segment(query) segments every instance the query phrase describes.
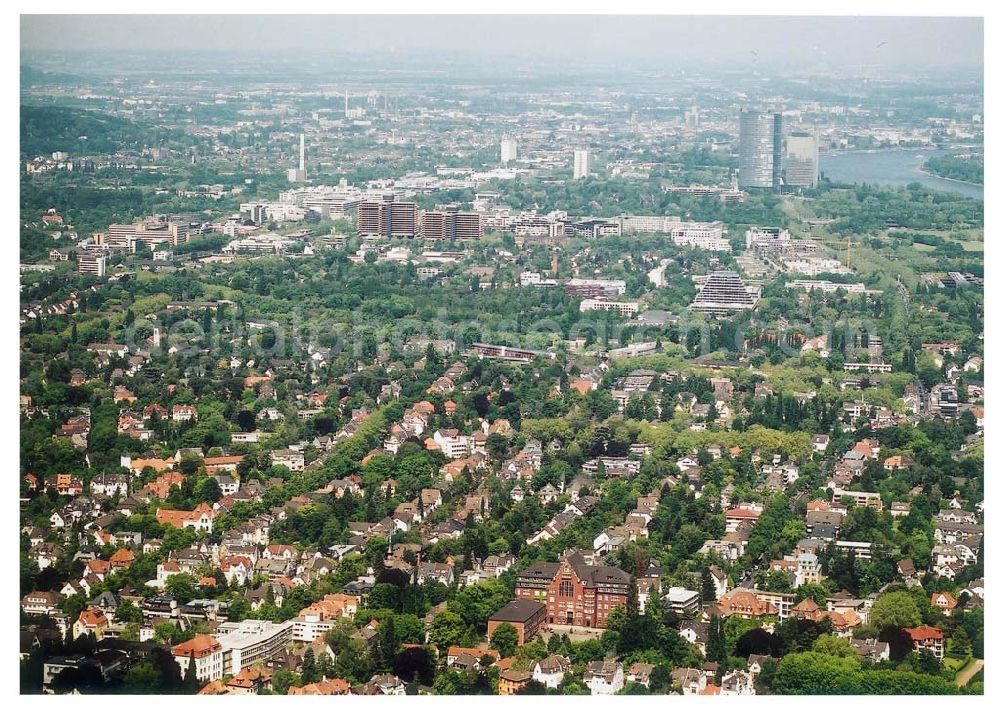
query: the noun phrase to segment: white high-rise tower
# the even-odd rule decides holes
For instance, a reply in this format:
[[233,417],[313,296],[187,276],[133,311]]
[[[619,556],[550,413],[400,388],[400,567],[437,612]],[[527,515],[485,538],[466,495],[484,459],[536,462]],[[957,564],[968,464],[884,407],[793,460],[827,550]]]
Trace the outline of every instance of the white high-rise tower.
[[303,183],[307,181],[305,163],[305,143],[304,134],[300,134],[299,160],[298,168],[288,169],[287,174],[288,181],[294,183]]
[[516,139],[504,137],[501,141],[500,152],[500,160],[501,164],[505,165],[512,161],[517,160],[517,153],[518,147]]
[[574,150],[574,168],[573,179],[581,179],[590,175],[590,154],[589,150],[583,149]]

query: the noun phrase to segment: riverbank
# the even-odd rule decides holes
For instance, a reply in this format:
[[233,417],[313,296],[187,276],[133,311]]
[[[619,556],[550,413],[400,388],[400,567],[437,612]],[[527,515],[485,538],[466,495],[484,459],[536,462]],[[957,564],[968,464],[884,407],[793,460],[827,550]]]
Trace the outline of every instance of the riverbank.
[[985,184],[959,179],[957,179],[941,175],[927,169],[925,163],[918,168],[919,173],[938,179],[962,184],[979,188],[983,188]]
[[923,164],[930,159],[947,153],[940,149],[899,148],[899,149],[848,151],[822,154],[820,158],[820,171],[824,177],[834,182],[853,184],[883,185],[901,187],[918,182],[926,188],[943,192],[956,193],[968,197],[983,200],[984,190],[982,186],[934,175],[922,169]]

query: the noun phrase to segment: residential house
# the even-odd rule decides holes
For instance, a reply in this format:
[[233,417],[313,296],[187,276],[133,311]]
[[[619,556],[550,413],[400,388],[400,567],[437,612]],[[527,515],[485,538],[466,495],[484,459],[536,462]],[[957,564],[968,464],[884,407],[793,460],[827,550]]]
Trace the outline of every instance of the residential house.
[[888,642],[881,642],[875,639],[869,639],[861,640],[852,638],[850,641],[851,646],[863,657],[868,659],[876,663],[884,662],[889,660],[889,646]]
[[941,661],[944,656],[944,645],[945,641],[944,636],[940,629],[928,626],[920,626],[911,628],[904,628],[903,630],[910,640],[915,650],[919,653],[928,651]]
[[571,663],[569,659],[563,656],[556,654],[550,654],[549,656],[536,662],[532,674],[532,679],[550,688],[556,688],[561,684],[566,672],[570,670]]
[[436,430],[433,436],[433,441],[438,445],[445,456],[450,459],[457,459],[465,457],[469,452],[469,447],[468,438],[460,433],[457,429],[446,429]]
[[947,592],[933,592],[930,598],[931,605],[941,610],[944,615],[949,616],[957,606],[957,601],[954,596]]
[[624,670],[621,664],[612,660],[594,661],[589,664],[583,678],[584,683],[590,690],[592,695],[610,695],[617,694],[624,686]]
[[500,673],[498,681],[498,695],[515,695],[530,682],[534,678],[532,672],[512,669],[508,669]]
[[79,616],[73,626],[73,635],[74,639],[87,635],[93,636],[98,642],[104,638],[105,631],[109,626],[110,622],[105,614],[100,608],[89,606],[81,611]]
[[197,417],[197,408],[193,405],[179,404],[173,406],[171,413],[172,420],[176,422],[189,422],[195,420]]
[[170,525],[179,529],[190,527],[200,532],[212,533],[212,524],[218,513],[209,504],[201,503],[193,511],[170,510],[158,508],[156,512],[157,522],[163,525]]
[[626,676],[626,680],[649,688],[651,675],[654,665],[646,663],[633,663],[630,667]]

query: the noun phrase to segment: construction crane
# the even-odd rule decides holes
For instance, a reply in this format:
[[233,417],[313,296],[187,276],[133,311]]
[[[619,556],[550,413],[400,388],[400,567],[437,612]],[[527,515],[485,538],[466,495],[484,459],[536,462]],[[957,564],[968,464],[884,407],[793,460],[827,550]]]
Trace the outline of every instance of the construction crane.
[[814,238],[812,239],[817,240],[823,244],[829,244],[841,246],[846,245],[847,253],[845,265],[848,270],[851,270],[852,257],[853,236],[848,236],[847,240],[842,240],[826,238],[818,239]]

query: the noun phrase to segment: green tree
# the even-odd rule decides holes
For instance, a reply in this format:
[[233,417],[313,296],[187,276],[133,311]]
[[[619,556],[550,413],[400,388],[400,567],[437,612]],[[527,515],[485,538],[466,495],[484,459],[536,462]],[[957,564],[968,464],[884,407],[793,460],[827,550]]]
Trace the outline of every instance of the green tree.
[[805,583],[795,590],[795,596],[797,603],[808,598],[813,600],[819,607],[825,607],[829,591],[822,584],[814,583]]
[[168,577],[166,581],[166,591],[175,599],[180,603],[186,603],[197,597],[197,579],[190,573],[183,572]]
[[137,623],[141,623],[143,619],[140,609],[130,600],[123,600],[116,609],[114,615],[114,619],[118,622]]
[[460,645],[468,639],[470,631],[460,615],[450,611],[445,611],[435,616],[429,631],[429,641],[437,646],[439,650],[445,650],[452,646]]
[[481,584],[469,586],[459,590],[449,603],[449,610],[460,616],[465,625],[476,632],[485,633],[486,624],[490,616],[510,601],[512,593],[506,584],[499,579],[494,579]]
[[845,638],[831,634],[824,633],[819,636],[814,643],[812,650],[818,653],[841,658],[856,658],[860,659],[860,653],[851,645],[849,640]]
[[196,673],[196,659],[193,655],[189,657],[188,665],[185,671],[184,680],[184,685],[192,690],[198,688],[199,682]]
[[333,675],[333,660],[328,652],[324,651],[317,659],[317,671],[320,677],[323,678],[328,677]]
[[781,661],[773,678],[773,692],[782,695],[942,695],[955,694],[959,691],[954,684],[939,676],[906,671],[878,669],[862,669],[860,662],[854,658],[844,658],[812,652],[787,654]]
[[664,610],[662,597],[659,586],[655,581],[650,588],[645,607],[645,613],[655,621],[662,621],[663,614]]
[[294,673],[286,669],[278,669],[275,673],[272,679],[272,688],[277,694],[285,695],[290,687],[297,684],[298,676]]
[[303,662],[301,668],[301,676],[302,684],[307,684],[315,682],[319,680],[316,661],[315,653],[312,647],[307,647],[303,657]]
[[396,630],[395,617],[388,617],[387,620],[380,625],[378,635],[378,664],[382,670],[390,670],[400,645]]
[[891,626],[902,627],[913,627],[919,625],[922,621],[920,612],[909,593],[905,591],[896,591],[887,593],[878,598],[872,608],[869,618],[869,623],[881,630]]
[[713,615],[710,620],[706,645],[706,656],[707,660],[718,663],[720,675],[724,672],[725,664],[728,658],[728,654],[725,630],[720,619],[717,615]]
[[158,691],[162,685],[162,677],[159,672],[150,661],[142,661],[129,669],[123,680],[123,690],[128,693],[147,694]]
[[715,601],[717,595],[714,581],[708,568],[706,568],[702,571],[701,580],[701,598],[704,603]]
[[639,606],[637,582],[634,576],[630,578],[628,589],[626,604],[626,613],[628,617],[636,617],[639,613]]
[[969,655],[971,651],[971,641],[964,627],[957,627],[955,630],[950,642],[952,653],[958,657],[964,657]]
[[518,645],[518,634],[516,629],[509,623],[503,622],[495,628],[490,640],[491,645],[500,652],[501,656],[505,658],[511,656],[514,652]]
[[656,664],[650,674],[650,691],[653,693],[664,693],[668,691],[671,684],[670,667],[660,664]]
[[154,638],[158,643],[170,645],[174,645],[182,641],[183,633],[176,624],[170,621],[161,621],[154,624]]
[[212,503],[219,501],[222,497],[221,487],[218,482],[213,476],[201,479],[195,489],[195,497],[199,502]]
[[366,645],[360,641],[352,639],[345,646],[336,659],[334,666],[334,675],[354,683],[362,683],[368,680],[376,669],[370,652]]

